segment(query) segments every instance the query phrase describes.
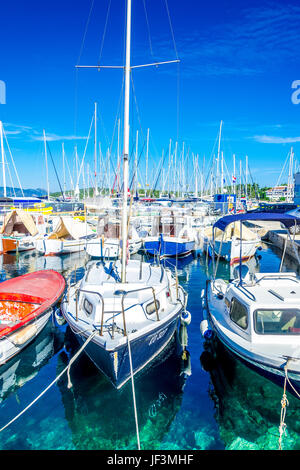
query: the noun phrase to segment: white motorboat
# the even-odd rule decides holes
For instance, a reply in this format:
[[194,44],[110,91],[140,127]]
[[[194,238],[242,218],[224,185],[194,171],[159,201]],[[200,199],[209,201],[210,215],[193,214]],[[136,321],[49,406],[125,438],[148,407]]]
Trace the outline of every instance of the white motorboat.
[[[110,221],[107,216],[104,218],[99,218],[97,230],[97,237],[93,238],[87,242],[85,249],[89,256],[94,259],[116,259],[120,257],[121,253],[121,241],[120,237],[121,229],[119,221]],[[139,236],[134,226],[130,225],[129,227],[128,240],[129,255],[135,254],[142,248],[142,240]]]
[[36,250],[41,254],[46,256],[53,255],[60,255],[82,251],[85,249],[88,240],[95,237],[96,233],[86,223],[69,216],[59,217],[58,221],[52,232],[47,236],[41,239],[36,240]]
[[258,233],[248,227],[241,221],[236,221],[236,215],[228,215],[217,220],[213,226],[207,228],[200,232],[200,236],[203,240],[203,251],[207,251],[210,257],[219,257],[233,264],[237,263],[241,260],[247,260],[254,256],[261,245],[261,239]]
[[6,215],[0,231],[0,253],[14,253],[32,250],[35,248],[36,240],[41,237],[46,233],[46,223],[43,214],[31,214],[27,211],[20,209],[15,209]]
[[[203,319],[200,326],[201,332],[205,338],[210,338],[215,335],[225,346],[232,353],[250,367],[279,384],[283,384],[287,374],[289,379],[288,383],[289,389],[300,389],[300,279],[295,273],[281,272],[282,259],[279,272],[266,273],[250,272],[247,267],[241,264],[235,268],[235,279],[228,283],[221,279],[213,279],[207,282],[206,290],[202,292],[203,312]],[[257,213],[240,215],[243,219],[247,217],[281,221],[286,227],[291,227],[295,222],[295,218],[284,214],[273,214]]]

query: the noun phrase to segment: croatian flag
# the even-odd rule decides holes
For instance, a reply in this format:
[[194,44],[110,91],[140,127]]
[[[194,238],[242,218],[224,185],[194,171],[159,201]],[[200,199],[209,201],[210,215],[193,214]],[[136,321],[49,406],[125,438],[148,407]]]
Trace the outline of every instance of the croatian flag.
[[235,183],[236,183],[236,178],[233,174],[232,176],[232,182]]

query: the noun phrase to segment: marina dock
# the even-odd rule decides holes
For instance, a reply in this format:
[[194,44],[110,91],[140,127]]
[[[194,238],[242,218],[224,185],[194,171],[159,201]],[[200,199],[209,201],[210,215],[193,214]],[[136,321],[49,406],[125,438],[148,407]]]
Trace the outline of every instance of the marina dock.
[[279,222],[263,221],[258,221],[254,223],[249,223],[249,226],[251,226],[257,230],[263,241],[269,242],[283,251],[284,250],[289,256],[297,261],[297,252],[300,256],[300,234],[292,235],[294,234],[288,234],[286,230],[281,227]]

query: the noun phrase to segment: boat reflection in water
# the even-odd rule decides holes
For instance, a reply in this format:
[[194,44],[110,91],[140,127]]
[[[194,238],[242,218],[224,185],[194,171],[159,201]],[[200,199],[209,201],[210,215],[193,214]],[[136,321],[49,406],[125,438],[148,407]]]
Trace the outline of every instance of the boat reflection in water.
[[[65,374],[58,383],[65,409],[65,415],[72,433],[72,441],[77,449],[137,449],[137,442],[131,382],[129,382],[119,390],[115,389],[83,353],[76,361],[76,367],[71,368],[71,375],[72,388],[68,388],[67,378]],[[183,362],[181,358],[182,349],[176,334],[172,341],[159,357],[135,377],[135,389],[141,448],[154,449],[161,442],[168,431],[175,416],[181,405],[182,396],[186,378],[190,371],[183,369]],[[79,348],[68,326],[66,331],[65,342],[65,351],[58,356],[58,374],[65,368],[69,361],[68,355],[73,356]]]
[[[250,369],[230,353],[216,337],[213,341],[205,341],[203,351],[200,357],[200,362],[204,370],[209,372],[211,380],[209,394],[215,405],[216,411],[216,418],[218,422],[221,437],[225,444],[227,450],[278,450],[279,431],[281,404],[283,389],[256,372]],[[289,394],[288,398],[289,404],[286,417],[287,431],[286,435],[283,439],[284,449],[299,449],[297,442],[297,436],[300,432],[300,404],[298,399]],[[289,414],[293,416],[289,420]]]
[[40,334],[27,347],[16,356],[0,367],[0,402],[5,401],[9,396],[35,377],[43,366],[62,348],[63,342],[63,333],[60,333],[49,321]]

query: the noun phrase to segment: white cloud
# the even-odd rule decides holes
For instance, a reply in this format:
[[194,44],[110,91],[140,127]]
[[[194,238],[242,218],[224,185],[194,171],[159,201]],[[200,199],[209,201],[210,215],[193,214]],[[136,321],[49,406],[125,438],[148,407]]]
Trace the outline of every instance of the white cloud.
[[[50,133],[46,133],[46,140],[49,141],[56,141],[75,140],[83,140],[87,139],[87,136],[66,135],[62,135],[62,136],[56,134]],[[43,141],[44,138],[43,135],[32,135],[31,138],[36,141]]]
[[292,137],[281,137],[275,136],[261,135],[257,135],[253,137],[255,141],[262,143],[279,144],[283,144],[300,142],[300,136]]

